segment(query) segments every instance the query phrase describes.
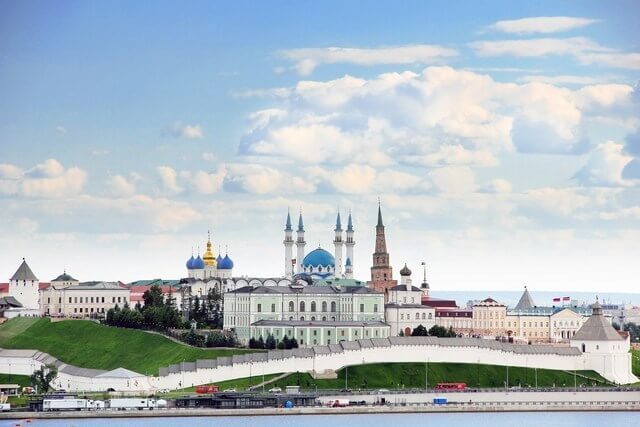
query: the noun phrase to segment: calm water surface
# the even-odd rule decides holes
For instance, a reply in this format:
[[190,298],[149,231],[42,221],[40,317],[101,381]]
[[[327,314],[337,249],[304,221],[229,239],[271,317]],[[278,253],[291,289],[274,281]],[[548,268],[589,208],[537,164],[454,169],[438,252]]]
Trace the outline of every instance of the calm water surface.
[[[400,414],[350,415],[326,415],[242,417],[212,417],[121,419],[96,419],[34,420],[30,423],[21,423],[22,426],[71,427],[93,426],[116,427],[124,426],[147,427],[170,427],[179,426],[196,427],[213,426],[236,427],[284,427],[293,426],[316,427],[334,427],[338,426],[359,427],[393,427],[397,426],[408,427],[424,426],[445,427],[451,426],[492,427],[526,427],[530,426],[559,427],[586,426],[597,427],[640,426],[640,412],[597,412],[574,412],[552,413],[533,412],[535,413],[486,413],[452,414]],[[15,426],[19,421],[0,421],[0,426]]]

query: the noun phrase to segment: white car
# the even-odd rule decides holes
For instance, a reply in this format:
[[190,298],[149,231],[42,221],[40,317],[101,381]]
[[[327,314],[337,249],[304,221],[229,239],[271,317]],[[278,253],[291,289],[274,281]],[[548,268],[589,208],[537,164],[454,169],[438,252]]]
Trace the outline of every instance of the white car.
[[234,393],[238,391],[234,388],[230,388],[232,389],[226,389],[222,392],[229,392]]
[[279,387],[274,387],[269,390],[270,393],[282,393],[282,389]]

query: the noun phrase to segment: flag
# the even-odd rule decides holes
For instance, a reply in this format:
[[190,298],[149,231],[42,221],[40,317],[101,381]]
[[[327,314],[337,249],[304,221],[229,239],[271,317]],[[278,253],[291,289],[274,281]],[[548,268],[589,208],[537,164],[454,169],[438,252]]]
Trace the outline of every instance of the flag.
[[559,297],[555,297],[557,298],[553,298],[553,302],[560,302],[561,300],[561,298]]
[[568,296],[564,297],[561,299],[564,301],[570,301],[571,298]]

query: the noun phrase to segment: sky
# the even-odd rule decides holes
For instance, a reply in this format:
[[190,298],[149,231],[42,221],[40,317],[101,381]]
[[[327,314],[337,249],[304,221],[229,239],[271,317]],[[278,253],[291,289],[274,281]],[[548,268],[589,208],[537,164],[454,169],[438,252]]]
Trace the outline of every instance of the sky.
[[234,275],[269,277],[284,275],[283,229],[287,211],[304,216],[308,251],[319,246],[331,251],[336,212],[353,215],[356,242],[354,260],[355,277],[367,281],[374,247],[377,204],[380,198],[394,275],[406,262],[420,281],[422,260],[433,290],[459,290],[556,290],[637,292],[640,220],[640,4],[634,1],[403,1],[288,1],[186,2],[66,1],[1,1],[0,6],[0,281],[7,281],[24,256],[41,281],[49,281],[65,270],[80,280],[130,280],[185,277],[185,261],[204,247],[210,229],[215,252],[228,253],[235,263]]

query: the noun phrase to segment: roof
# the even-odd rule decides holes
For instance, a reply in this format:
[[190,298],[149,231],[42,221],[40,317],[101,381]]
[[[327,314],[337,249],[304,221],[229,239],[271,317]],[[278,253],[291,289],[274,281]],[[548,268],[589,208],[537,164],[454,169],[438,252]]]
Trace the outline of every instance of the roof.
[[78,280],[74,278],[70,275],[66,273],[66,270],[65,272],[54,279],[52,280],[55,281],[75,281],[77,282]]
[[145,376],[139,373],[123,368],[117,368],[115,369],[95,376],[98,378],[135,378]]
[[0,283],[0,293],[8,293],[9,285],[9,283]]
[[24,306],[15,298],[16,297],[10,296],[0,297],[0,306],[8,306],[20,308]]
[[150,286],[154,285],[163,286],[176,286],[181,283],[181,279],[163,279],[157,278],[155,279],[144,279],[135,281],[127,284],[128,287],[135,286]]
[[403,276],[410,276],[412,273],[410,269],[408,268],[406,262],[404,266],[400,271],[400,275]]
[[437,308],[440,307],[457,308],[456,300],[451,300],[434,298],[426,296],[423,296],[421,300],[422,304]]
[[275,320],[260,320],[253,323],[252,326],[272,326],[295,327],[356,327],[379,326],[389,326],[388,324],[382,321],[304,321],[294,320],[290,321],[284,320],[285,321]]
[[22,280],[31,281],[38,281],[38,278],[34,274],[26,262],[24,258],[22,262],[18,269],[11,278],[11,281],[17,280],[24,281]]
[[407,291],[418,292],[422,292],[422,290],[421,289],[411,285],[412,286],[402,285],[398,285],[389,289],[389,291]]
[[39,290],[47,289],[50,285],[50,283],[46,283],[40,282],[39,285]]
[[602,314],[602,309],[599,303],[597,301],[592,307],[593,313],[589,318],[575,334],[571,339],[571,341],[621,341],[625,339],[619,334]]
[[245,286],[228,292],[225,294],[300,294],[351,294],[355,293],[362,294],[377,294],[381,295],[384,293],[375,291],[371,288],[360,286],[322,286],[314,285],[312,286]]
[[[145,292],[151,288],[151,285],[137,285],[135,286],[129,286],[130,294],[130,301],[133,303],[140,301],[143,301],[143,296]],[[159,286],[161,291],[163,295],[167,295],[167,294],[179,292],[179,290],[174,289],[170,286]]]
[[391,302],[392,303],[385,304],[385,308],[405,308],[424,309],[428,309],[432,310],[435,308],[430,306],[419,304],[405,304],[401,303]]
[[527,287],[525,285],[525,289],[519,301],[515,307],[516,310],[529,309],[535,307],[535,304],[531,296],[528,291]]
[[65,289],[72,290],[121,290],[125,291],[129,289],[122,286],[117,282],[106,282],[93,281],[89,282],[83,282],[77,285],[73,285]]

